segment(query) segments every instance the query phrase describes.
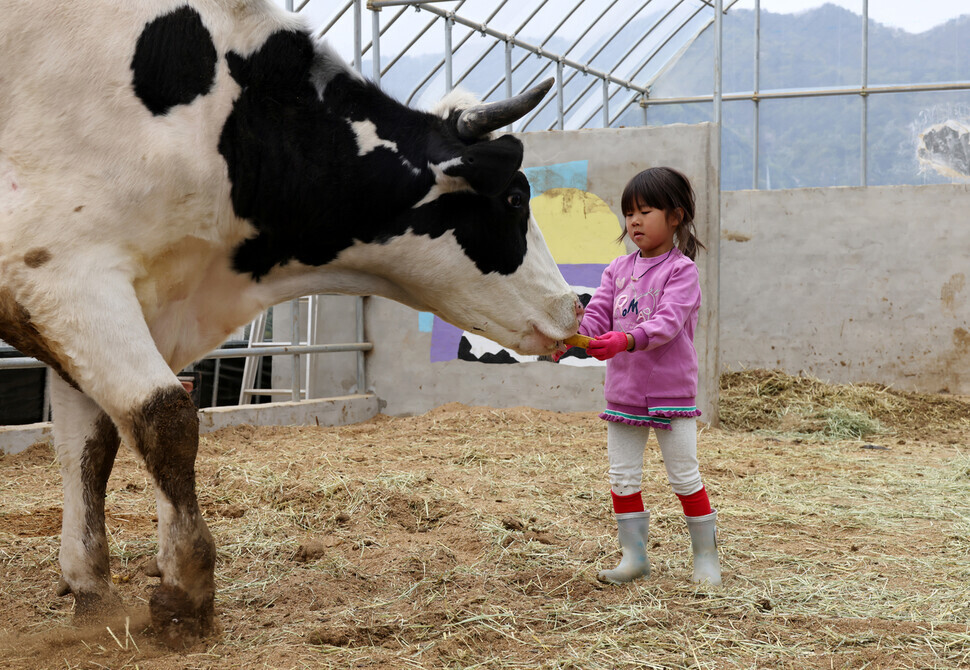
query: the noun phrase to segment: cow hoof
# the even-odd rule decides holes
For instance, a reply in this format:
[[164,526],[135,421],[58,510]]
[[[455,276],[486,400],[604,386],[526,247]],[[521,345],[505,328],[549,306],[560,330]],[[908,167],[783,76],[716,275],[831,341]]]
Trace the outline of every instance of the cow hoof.
[[99,622],[117,615],[123,611],[122,601],[114,591],[98,592],[81,592],[75,592],[74,621],[76,625],[88,625]]
[[157,558],[152,557],[143,564],[142,569],[145,575],[151,577],[163,577],[157,563]]
[[65,579],[61,577],[56,588],[55,592],[56,596],[61,597],[67,596],[72,593],[72,589]]
[[195,604],[181,588],[163,584],[155,591],[150,601],[152,628],[162,643],[171,648],[188,648],[213,632],[214,626],[214,594],[210,593],[203,598],[201,604]]

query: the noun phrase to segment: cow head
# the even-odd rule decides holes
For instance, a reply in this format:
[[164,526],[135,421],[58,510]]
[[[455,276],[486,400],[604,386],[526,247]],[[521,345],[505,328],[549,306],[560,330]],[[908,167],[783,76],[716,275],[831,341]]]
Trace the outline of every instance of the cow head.
[[432,112],[415,111],[397,102],[347,68],[327,48],[312,44],[303,33],[279,32],[251,56],[227,55],[230,72],[242,89],[223,130],[219,148],[228,165],[235,214],[252,222],[257,233],[235,250],[234,267],[258,280],[293,261],[331,273],[349,270],[378,278],[390,289],[378,292],[434,313],[460,327],[526,354],[549,353],[557,340],[576,332],[580,303],[562,277],[529,210],[529,184],[520,170],[524,148],[514,136],[492,137],[491,132],[525,114],[548,92],[551,81],[516,98],[486,105],[472,104],[460,96],[451,96]]
[[[408,267],[396,266],[391,278],[444,319],[471,332],[478,333],[522,353],[547,353],[552,342],[574,332],[581,309],[574,293],[563,280],[529,208],[530,187],[521,169],[524,145],[512,135],[493,137],[492,130],[505,126],[531,110],[551,87],[551,80],[513,99],[489,104],[477,104],[461,94],[449,95],[432,112],[443,121],[429,137],[429,161],[434,181],[416,204],[403,212],[396,228],[409,232],[386,243],[401,250],[394,254],[428,258],[431,262]],[[415,252],[404,250],[413,245]]]

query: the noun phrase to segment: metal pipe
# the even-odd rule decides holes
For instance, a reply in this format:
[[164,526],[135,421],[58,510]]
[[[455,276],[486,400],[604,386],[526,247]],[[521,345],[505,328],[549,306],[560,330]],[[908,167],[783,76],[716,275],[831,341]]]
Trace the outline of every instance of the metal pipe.
[[557,111],[559,130],[564,130],[564,101],[563,78],[563,63],[561,58],[557,61],[556,68],[556,77],[557,93],[556,97],[557,101]]
[[[612,2],[600,13],[598,17],[589,23],[584,31],[575,39],[573,43],[563,54],[565,56],[569,54],[589,32],[619,0],[612,0]],[[512,68],[513,72],[519,68],[522,64],[528,60],[529,54],[525,54]],[[486,92],[483,98],[487,98],[501,85],[501,81],[498,81]],[[528,88],[538,77],[533,77],[524,88]],[[544,46],[548,39],[543,41],[540,46]]]
[[[214,407],[218,406],[218,400],[219,378],[221,370],[221,359],[216,359],[214,365],[214,376],[212,393],[211,398],[211,406]],[[260,371],[257,368],[257,379]]]
[[[373,349],[373,343],[359,342],[357,343],[348,343],[292,346],[288,345],[257,347],[249,347],[230,349],[218,349],[208,353],[198,360],[214,360],[241,357],[253,357],[285,355],[349,352],[365,352]],[[0,359],[0,369],[25,369],[42,368],[46,365],[37,359],[26,357]]]
[[371,20],[372,28],[372,76],[374,83],[380,86],[381,78],[380,43],[380,9],[371,11],[372,21]]
[[294,1],[292,0],[286,0],[285,5],[285,9],[289,12],[293,12],[294,10]]
[[45,371],[44,382],[44,391],[42,413],[43,421],[51,421],[51,377],[52,373],[50,367]]
[[507,99],[512,97],[512,66],[511,66],[513,43],[507,39],[505,41],[505,97]]
[[[487,47],[480,55],[478,59],[463,72],[456,82],[459,85],[492,50],[498,44],[498,40]],[[488,22],[507,4],[508,0],[503,0],[486,18],[484,23],[480,24],[477,29],[483,36],[487,34],[486,30]],[[516,30],[517,32],[523,29],[543,6],[549,1],[543,0],[523,22],[519,26]],[[472,33],[465,37],[470,37]]]
[[[295,402],[300,401],[301,389],[300,379],[301,365],[301,354],[297,352],[293,354],[292,359],[291,384],[292,395],[291,399]],[[299,328],[300,318],[300,299],[295,299],[290,302],[291,310],[291,337],[290,342],[292,346],[300,346]]]
[[[512,97],[512,68],[511,66],[513,45],[511,41],[505,39],[505,98],[508,99]],[[512,123],[506,127],[506,132],[512,132],[513,128]]]
[[449,2],[454,0],[421,0],[417,1],[413,0],[369,0],[368,4],[373,7],[379,9],[383,7],[399,5],[405,5],[412,6],[416,5],[420,6],[426,3],[437,2]]
[[[721,264],[720,256],[722,189],[722,169],[723,69],[723,0],[715,0],[714,108],[715,132],[711,162],[716,170],[717,178],[712,196],[711,211],[713,227],[710,237],[711,251],[704,264],[713,285],[715,300],[720,301],[720,286]],[[707,374],[712,400],[715,408],[718,403],[721,348],[719,344],[719,318],[710,318],[707,323],[708,337],[705,344],[707,360],[711,366]],[[720,314],[720,307],[716,306],[716,314]],[[712,421],[716,425],[717,417]]]
[[753,107],[753,177],[752,188],[756,190],[759,188],[760,132],[760,102],[758,97],[760,86],[760,55],[761,33],[761,21],[760,0],[755,0],[755,36],[754,55]]
[[307,345],[300,345],[296,346],[286,345],[232,349],[220,349],[205,355],[201,360],[247,356],[268,356],[300,354],[331,353],[346,352],[369,351],[373,349],[373,343],[350,343]]
[[647,108],[644,102],[647,98],[644,94],[634,93],[627,101],[612,117],[610,121],[611,125],[619,120],[620,116],[634,103],[638,103],[643,110],[642,121],[643,125],[646,125],[646,114]]
[[358,296],[355,301],[356,333],[356,339],[363,346],[358,350],[357,357],[357,393],[362,394],[366,392],[366,380],[365,359],[364,352],[372,349],[372,345],[364,342],[365,335],[364,324],[364,297]]
[[[412,90],[404,103],[410,105],[414,97],[425,85],[445,64],[445,60],[443,57],[416,86]],[[468,33],[453,50],[458,51],[470,37],[472,33]],[[429,12],[435,17],[428,26],[429,27],[440,18],[445,18],[441,13]],[[453,10],[456,12],[467,0],[460,0]]]
[[458,85],[462,83],[467,76],[488,56],[499,42],[495,41],[479,54],[478,58],[467,67],[454,83],[454,85]]
[[861,143],[860,170],[862,186],[867,186],[868,182],[868,96],[867,92],[868,80],[868,0],[863,0],[862,72],[862,89],[861,98],[862,102],[861,121]]
[[609,101],[610,97],[609,92],[609,83],[606,79],[602,80],[603,108],[603,127],[606,128],[610,127],[609,106]]
[[[317,31],[316,36],[321,37],[333,27],[346,12],[350,8],[357,3],[358,0],[349,0],[330,22],[321,29]],[[310,0],[306,0],[298,7],[297,11],[301,10],[304,6],[310,2]]]
[[[697,10],[678,28],[674,31],[650,54],[640,64],[633,73],[634,76],[638,74],[673,38],[681,30],[701,11]],[[566,109],[567,114],[572,108],[579,104],[592,87],[593,83],[585,87],[580,93]],[[580,125],[580,127],[585,127],[592,119],[595,115],[595,109]],[[622,63],[625,57],[617,61],[611,68],[610,73],[612,73]],[[575,72],[566,78],[566,85],[573,79],[576,73]],[[607,102],[617,93],[619,93],[621,89],[617,89],[614,93],[608,95]],[[624,111],[637,98],[633,98],[623,107]],[[643,125],[646,125],[646,110],[644,107],[644,114]],[[659,20],[662,21],[666,19],[673,10]],[[651,33],[653,29],[652,29],[646,33],[645,37]],[[682,4],[683,0],[674,7],[674,9],[681,4]],[[648,93],[643,96],[644,98],[649,97]],[[551,126],[547,129],[551,130]],[[646,89],[648,92],[649,88]]]
[[[653,24],[634,46],[627,50],[628,51],[609,68],[610,77],[616,69],[642,41],[648,37],[678,8],[686,1],[679,0],[664,15]],[[637,75],[652,59],[687,23],[685,22],[668,36],[666,40],[649,55],[633,72],[633,76]],[[619,34],[627,24],[622,24],[600,48],[590,57],[590,61],[601,53]],[[589,92],[594,84],[589,84],[580,94],[569,107],[567,111],[571,110]],[[547,100],[537,108],[529,119],[529,123],[537,116],[548,102]],[[639,14],[652,0],[647,0],[632,16]],[[579,126],[584,127],[595,115],[595,110]],[[573,72],[566,80],[565,84],[569,83],[579,72]],[[689,21],[703,9],[702,7],[697,9],[687,21]],[[581,70],[587,72],[585,65]],[[548,129],[552,129],[551,125]]]
[[[457,15],[452,15],[452,20],[456,23],[485,33],[500,40],[510,40],[516,46],[537,55],[542,56],[551,61],[558,61],[561,56],[557,54],[544,51],[540,47],[524,41],[512,35],[500,32],[486,26],[476,23]],[[613,83],[634,90],[646,93],[646,89],[629,81],[618,78],[606,73],[586,66],[571,59],[562,57],[564,65],[579,71],[586,71],[595,76],[608,78]],[[424,10],[443,17],[449,14],[435,7],[423,7]]]
[[354,0],[354,67],[357,72],[362,72],[362,8],[361,4],[364,0]]
[[[650,54],[634,69],[631,78],[637,76],[669,42],[695,18],[700,12],[702,8],[700,8],[691,14],[676,30],[672,31],[668,37]],[[723,15],[719,11],[718,16]],[[669,12],[664,18],[670,14]],[[678,6],[682,3],[678,3]]]
[[[723,92],[722,71],[723,45],[723,0],[715,0],[715,17],[714,28],[715,32],[714,67],[714,105],[713,114],[718,136],[716,143],[718,158],[720,158],[720,137],[722,118],[722,96]],[[714,162],[720,175],[719,160]]]
[[[697,10],[675,30],[650,54],[640,63],[633,73],[633,77],[639,74],[646,65],[695,17],[699,14],[702,8]],[[569,106],[569,110],[581,101],[582,97],[590,90],[591,86],[587,86],[576,100]],[[580,127],[585,127],[595,115],[595,109],[580,125]],[[622,108],[624,110],[638,98],[634,97]],[[644,106],[643,113],[643,125],[646,125],[646,109]],[[642,97],[645,99],[649,97],[649,86]],[[611,72],[623,62],[620,60],[612,67]],[[672,8],[660,21],[662,21],[668,17],[673,10]],[[614,93],[609,96],[610,98],[621,90],[617,89]],[[682,0],[673,8],[675,9],[684,1]],[[648,36],[652,32],[652,28],[647,34]],[[568,82],[572,77],[566,79],[568,84]],[[616,119],[620,118],[618,113]]]
[[[632,44],[622,56],[615,61],[614,65],[610,69],[611,73],[630,56],[635,51],[639,48],[641,43],[673,13],[677,9],[683,4],[684,0],[680,0],[675,4],[661,18],[657,20],[643,36]],[[679,27],[672,35],[679,31]],[[626,25],[621,25],[621,29]],[[680,25],[682,29],[684,24]]]
[[[864,90],[867,96],[892,93],[911,92],[937,92],[970,90],[970,81],[929,84],[899,85],[868,87]],[[775,91],[761,92],[756,95],[759,100],[842,96],[862,94],[863,88],[839,88],[837,89],[805,89],[797,91]],[[687,104],[709,102],[713,100],[713,96],[692,96],[675,98],[651,98],[648,104],[654,105]],[[754,93],[740,93],[722,94],[722,101],[752,100]]]
[[[307,337],[306,344],[311,345],[317,342],[318,338],[319,312],[320,298],[318,295],[309,295],[308,300],[307,327]],[[305,361],[305,391],[304,398],[309,399],[317,397],[316,388],[317,390],[315,367],[312,363],[316,361],[307,357]]]
[[[403,8],[381,27],[379,31],[379,35],[383,35],[408,9]],[[373,37],[372,41],[363,46],[362,51],[362,55],[367,53],[367,51],[371,49],[374,43]],[[383,68],[381,72],[386,72],[388,68]],[[368,9],[370,9],[370,3],[368,3]],[[380,10],[374,10],[375,13]]]
[[408,54],[409,49],[431,28],[438,19],[437,17],[436,17],[426,24],[424,28],[420,30],[400,52],[398,55],[393,58],[383,70],[383,74],[387,72],[403,57]]
[[445,87],[446,93],[453,89],[452,50],[452,31],[454,22],[451,13],[445,17],[444,58],[445,58]]

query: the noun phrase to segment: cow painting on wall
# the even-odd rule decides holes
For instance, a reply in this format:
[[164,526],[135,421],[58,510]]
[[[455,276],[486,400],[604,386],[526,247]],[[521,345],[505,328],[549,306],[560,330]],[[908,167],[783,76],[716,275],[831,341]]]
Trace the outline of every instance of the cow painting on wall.
[[306,293],[381,294],[526,354],[547,354],[577,329],[581,305],[560,274],[529,211],[529,185],[521,171],[522,145],[515,138],[491,134],[530,110],[548,90],[548,84],[509,100],[482,106],[460,95],[447,97],[432,112],[413,111],[384,95],[313,38],[301,20],[264,0],[176,0],[40,2],[0,1],[0,338],[51,366],[55,445],[64,485],[60,594],[74,594],[77,615],[98,617],[120,604],[111,587],[104,523],[105,486],[121,439],[129,445],[151,475],[157,501],[160,585],[151,596],[152,623],[163,641],[181,645],[213,630],[215,548],[196,501],[194,466],[198,442],[197,412],[173,373],[220,344],[232,331],[272,304]]

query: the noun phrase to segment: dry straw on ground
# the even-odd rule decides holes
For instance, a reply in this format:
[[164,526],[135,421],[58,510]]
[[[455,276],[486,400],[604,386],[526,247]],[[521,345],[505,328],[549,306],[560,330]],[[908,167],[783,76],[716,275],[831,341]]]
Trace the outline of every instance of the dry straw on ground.
[[970,404],[956,398],[902,393],[876,386],[832,386],[775,372],[753,371],[726,375],[722,387],[722,428],[700,432],[699,445],[706,484],[720,513],[724,587],[691,586],[687,532],[665,480],[653,437],[648,448],[644,495],[654,512],[650,552],[656,574],[648,581],[612,588],[595,582],[596,570],[618,559],[605,480],[605,428],[593,413],[563,414],[520,408],[500,410],[449,405],[415,418],[387,418],[340,428],[238,428],[203,437],[199,462],[200,501],[219,548],[217,609],[222,631],[207,643],[179,654],[157,647],[144,629],[144,606],[155,582],[140,570],[155,550],[150,485],[129,454],[122,455],[109,483],[108,510],[113,574],[130,615],[100,628],[78,630],[70,624],[70,599],[55,598],[61,486],[52,452],[46,445],[0,459],[0,560],[6,576],[0,589],[0,654],[12,668],[859,668],[954,668],[970,664],[970,508],[966,500],[970,482]]

